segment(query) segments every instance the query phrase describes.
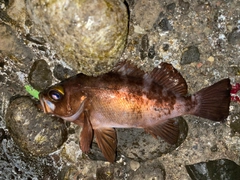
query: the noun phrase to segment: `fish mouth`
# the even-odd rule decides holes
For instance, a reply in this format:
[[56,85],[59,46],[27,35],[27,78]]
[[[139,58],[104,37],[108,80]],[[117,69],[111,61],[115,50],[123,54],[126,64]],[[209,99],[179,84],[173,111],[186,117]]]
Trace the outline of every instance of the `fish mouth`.
[[40,92],[39,97],[39,98],[42,108],[42,109],[44,112],[45,113],[53,113],[53,112],[55,109],[55,105],[51,102],[44,98],[42,94]]

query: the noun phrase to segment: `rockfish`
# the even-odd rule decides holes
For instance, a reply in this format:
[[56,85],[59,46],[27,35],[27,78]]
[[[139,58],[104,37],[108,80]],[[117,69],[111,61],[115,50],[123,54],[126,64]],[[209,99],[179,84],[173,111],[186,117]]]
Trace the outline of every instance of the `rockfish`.
[[222,80],[208,87],[203,89],[192,95],[187,95],[187,85],[185,80],[179,72],[170,64],[162,62],[158,67],[154,68],[152,72],[146,73],[139,69],[128,63],[121,63],[112,71],[103,75],[96,77],[87,76],[83,74],[78,74],[50,87],[39,94],[39,98],[43,109],[45,113],[49,113],[82,126],[82,131],[80,137],[80,148],[85,153],[89,152],[94,135],[98,145],[106,159],[110,162],[115,162],[117,143],[117,135],[114,128],[142,128],[155,137],[160,137],[169,143],[174,144],[178,141],[179,133],[179,127],[172,118],[188,114],[194,115],[214,121],[224,121],[229,114],[230,94],[231,86],[228,78]]

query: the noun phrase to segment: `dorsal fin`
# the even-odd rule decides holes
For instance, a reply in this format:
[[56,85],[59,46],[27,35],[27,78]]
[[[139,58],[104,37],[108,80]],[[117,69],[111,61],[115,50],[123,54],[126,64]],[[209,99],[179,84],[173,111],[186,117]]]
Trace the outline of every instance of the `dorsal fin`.
[[185,80],[182,76],[172,65],[168,63],[163,62],[161,63],[160,64],[160,68],[157,67],[153,69],[153,71],[149,73],[149,77],[145,76],[145,78],[150,78],[156,83],[159,85],[160,85],[167,89],[180,95],[185,95],[187,94],[187,90],[188,88]]
[[117,73],[123,76],[137,77],[141,77],[143,78],[151,84],[151,82],[154,82],[159,85],[178,94],[183,96],[187,94],[187,90],[188,88],[185,80],[182,76],[171,64],[167,63],[164,62],[160,63],[160,67],[158,67],[154,68],[151,72],[147,73],[126,61],[116,64],[118,65],[114,68],[113,72]]

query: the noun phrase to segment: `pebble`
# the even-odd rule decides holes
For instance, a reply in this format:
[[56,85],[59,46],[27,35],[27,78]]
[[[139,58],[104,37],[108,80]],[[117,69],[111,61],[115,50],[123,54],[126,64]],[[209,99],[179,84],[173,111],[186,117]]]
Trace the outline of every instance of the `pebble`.
[[163,31],[168,31],[172,30],[172,28],[171,24],[170,24],[168,19],[166,18],[165,18],[161,20],[159,24],[160,29]]
[[212,63],[214,62],[214,57],[213,56],[209,56],[207,60]]
[[171,3],[167,5],[167,11],[172,14],[175,12],[176,4],[177,3]]
[[151,60],[152,59],[154,58],[156,53],[155,52],[155,46],[154,45],[150,47],[148,51],[148,56]]
[[136,161],[131,160],[130,162],[130,166],[133,171],[135,171],[140,167],[140,163]]
[[182,65],[189,64],[193,62],[197,62],[200,61],[200,54],[198,48],[195,46],[190,46],[183,52],[180,63]]
[[240,30],[238,28],[234,28],[230,34],[228,36],[228,42],[233,45],[240,45]]
[[30,84],[36,89],[40,91],[41,89],[41,91],[45,89],[51,85],[52,83],[52,73],[45,60],[38,60],[36,61],[35,61],[30,70],[30,72],[28,78]]
[[184,12],[188,11],[190,6],[190,3],[188,2],[182,1],[184,0],[179,0],[179,5]]

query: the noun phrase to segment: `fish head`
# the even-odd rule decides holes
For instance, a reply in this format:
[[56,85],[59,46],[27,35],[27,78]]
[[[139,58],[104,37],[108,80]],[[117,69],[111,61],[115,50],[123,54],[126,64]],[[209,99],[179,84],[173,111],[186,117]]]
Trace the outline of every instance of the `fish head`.
[[52,114],[53,115],[61,118],[67,121],[75,121],[80,116],[84,109],[85,101],[86,103],[87,97],[85,93],[84,93],[76,87],[67,86],[63,84],[59,83],[60,84],[54,85],[43,91],[39,93],[39,99],[44,113]]

